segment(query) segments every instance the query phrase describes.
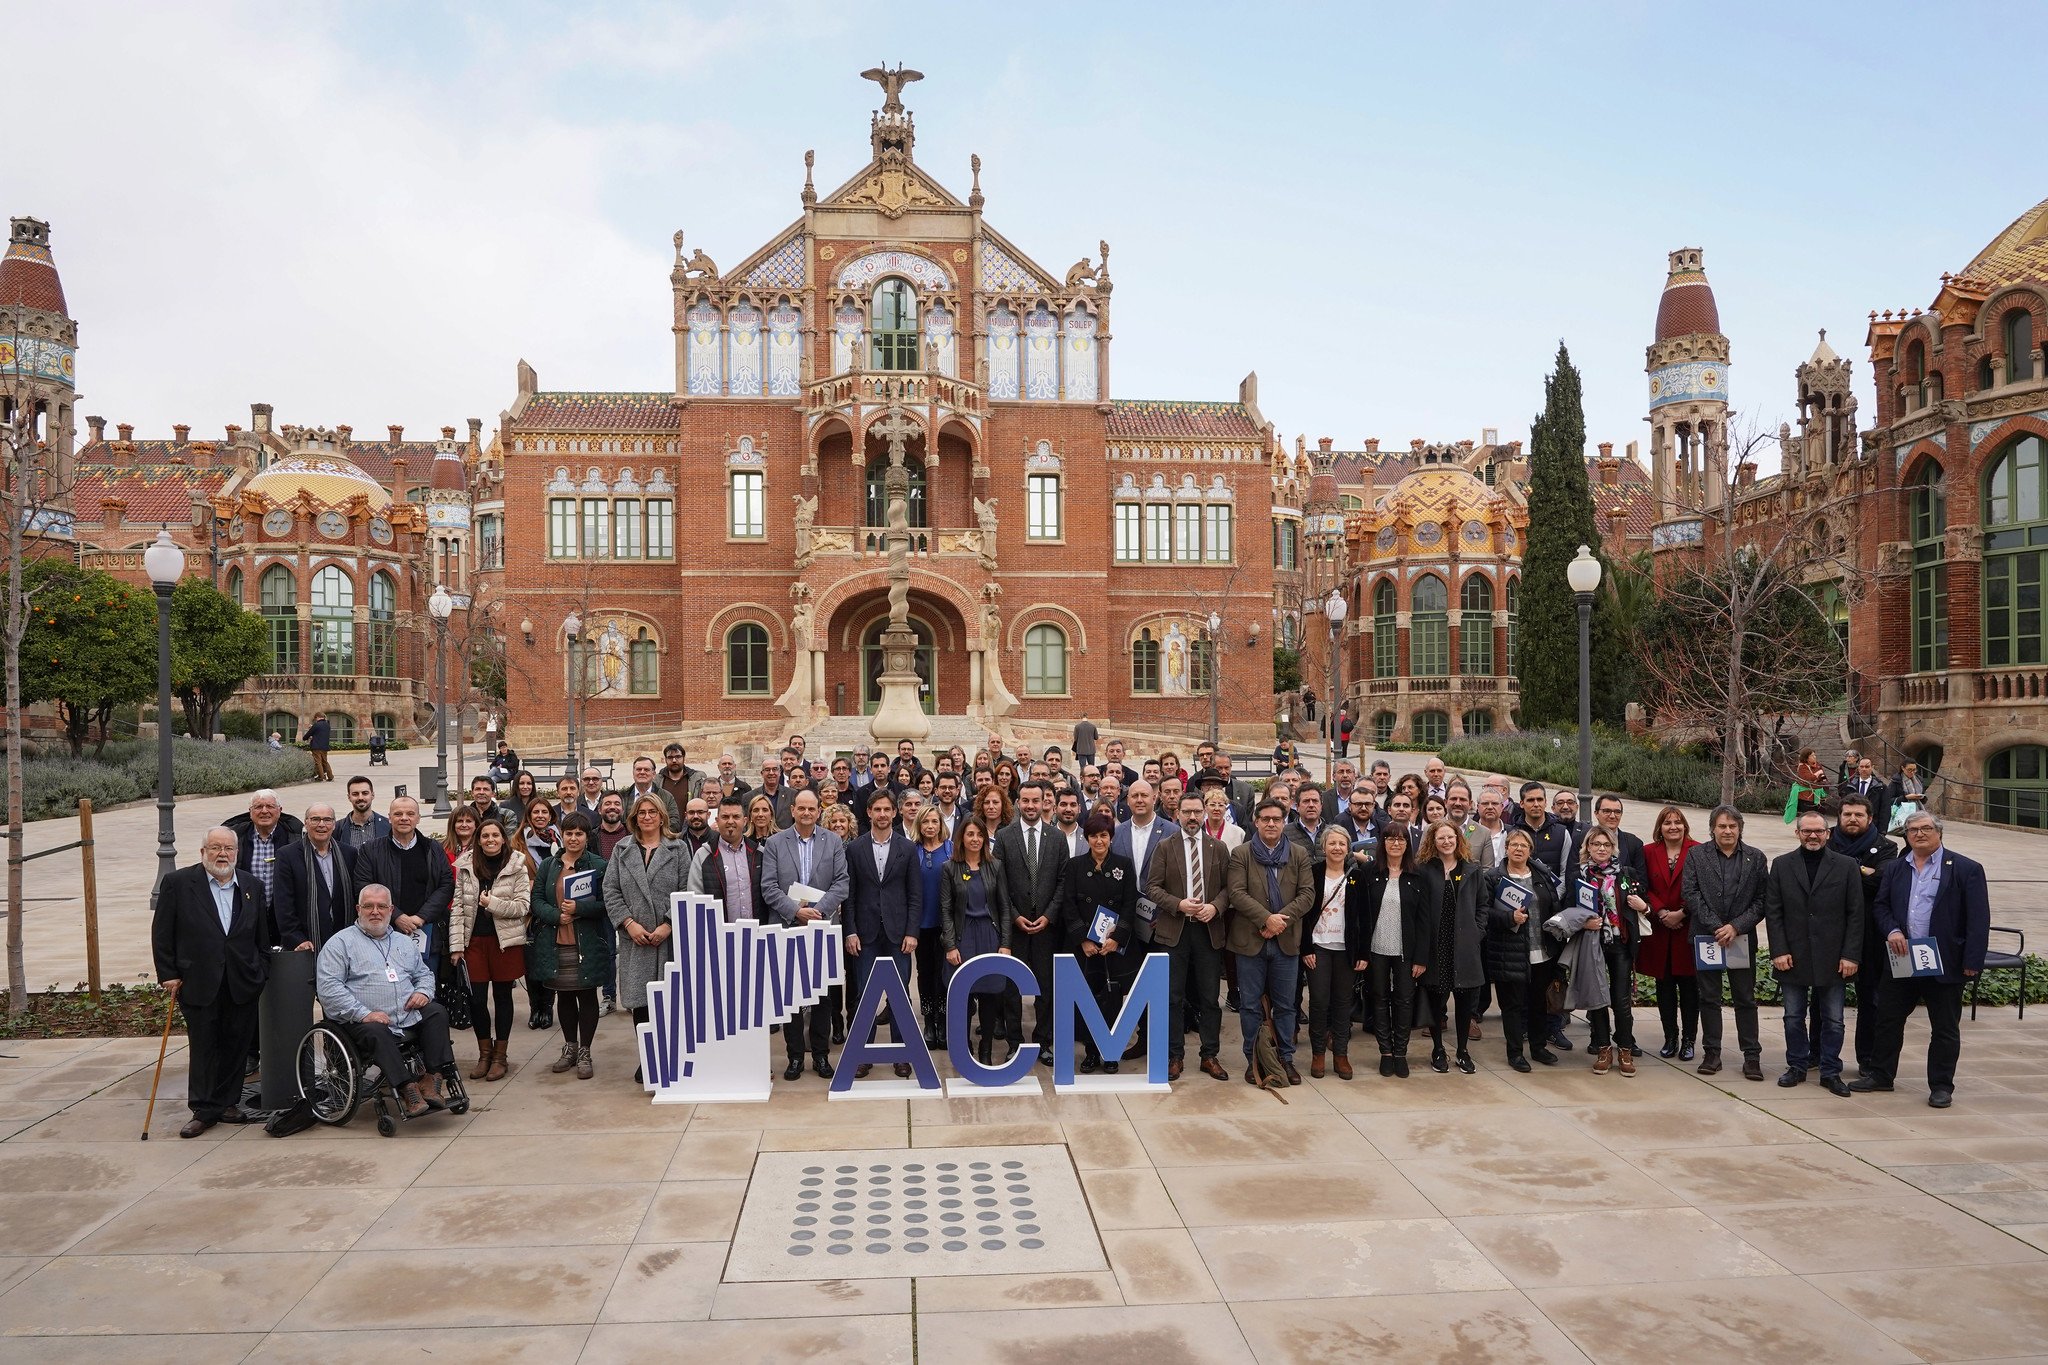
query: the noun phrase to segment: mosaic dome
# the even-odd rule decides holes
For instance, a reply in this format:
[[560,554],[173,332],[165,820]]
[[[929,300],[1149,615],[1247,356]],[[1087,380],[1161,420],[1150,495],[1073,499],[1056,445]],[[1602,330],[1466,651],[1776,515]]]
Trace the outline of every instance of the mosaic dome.
[[248,487],[275,504],[291,503],[303,490],[319,503],[340,506],[356,496],[363,496],[373,510],[387,509],[392,501],[389,492],[355,464],[336,454],[302,454],[281,458],[250,480]]
[[1982,250],[1960,274],[1996,286],[2027,280],[2048,279],[2048,199],[2020,216]]

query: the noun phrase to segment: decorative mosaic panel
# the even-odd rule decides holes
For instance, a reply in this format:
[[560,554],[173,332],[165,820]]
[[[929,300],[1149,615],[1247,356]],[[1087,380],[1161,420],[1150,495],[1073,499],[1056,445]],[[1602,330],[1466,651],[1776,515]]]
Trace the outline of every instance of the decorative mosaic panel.
[[756,448],[751,436],[743,436],[738,439],[737,447],[728,453],[726,460],[728,467],[739,468],[765,468],[765,453]]
[[[1993,431],[2004,424],[2007,419],[1984,421],[1972,424],[1969,434],[1970,444],[1974,447],[1980,443]],[[1937,433],[1930,438],[1945,448],[1945,433]],[[1909,447],[1901,447],[1902,451]]]
[[1053,401],[1059,397],[1059,354],[1058,321],[1047,306],[1041,302],[1026,315],[1024,322],[1025,398]]
[[470,524],[470,509],[465,505],[431,504],[426,508],[429,527],[440,529],[467,529]]
[[687,365],[689,394],[700,396],[719,396],[723,390],[723,367],[721,351],[721,320],[717,308],[708,301],[701,301],[686,311],[685,317],[688,353]]
[[833,373],[845,373],[853,369],[859,355],[864,319],[860,309],[850,300],[840,305],[833,317]]
[[734,396],[760,396],[762,391],[762,313],[750,303],[741,303],[733,308],[729,322],[729,369],[728,393]]
[[772,396],[797,396],[800,392],[802,321],[801,311],[784,298],[770,309],[767,316],[768,330],[768,393]]
[[1703,543],[1703,523],[1697,519],[1660,524],[1653,529],[1653,548],[1661,549],[1678,546],[1697,545]]
[[979,279],[981,289],[993,291],[1029,291],[1041,283],[1024,267],[992,242],[984,239],[981,247]]
[[957,354],[955,328],[953,316],[944,306],[935,304],[927,310],[925,318],[925,339],[932,357],[932,363],[939,372],[948,375],[957,375]]
[[745,276],[743,283],[749,286],[765,286],[801,288],[805,282],[806,240],[800,233],[758,263]]
[[884,275],[901,275],[925,291],[952,291],[952,282],[937,265],[921,256],[901,251],[879,251],[860,256],[848,262],[840,271],[837,282],[839,288],[865,288]]
[[991,399],[1014,400],[1019,397],[1020,348],[1019,323],[1015,314],[1006,306],[990,312],[987,323],[989,394]]
[[1094,401],[1098,392],[1098,377],[1095,352],[1096,318],[1084,308],[1077,305],[1067,315],[1065,327],[1065,399],[1077,401]]
[[1720,362],[1707,361],[1703,362],[1686,362],[1662,367],[1651,375],[1649,383],[1650,408],[1654,409],[1667,404],[1688,401],[1728,401],[1728,366]]
[[21,336],[10,338],[0,338],[0,374],[9,374],[54,380],[69,386],[75,383],[75,349],[51,339]]

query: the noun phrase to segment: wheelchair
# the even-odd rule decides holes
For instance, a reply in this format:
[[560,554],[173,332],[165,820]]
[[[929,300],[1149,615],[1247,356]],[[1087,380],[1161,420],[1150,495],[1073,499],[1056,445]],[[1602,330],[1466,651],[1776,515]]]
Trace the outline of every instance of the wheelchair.
[[[399,1052],[407,1074],[396,1081],[382,1075],[346,1030],[324,1020],[309,1031],[299,1046],[296,1069],[300,1097],[309,1103],[313,1117],[323,1125],[339,1127],[348,1124],[365,1101],[375,1108],[377,1133],[387,1138],[395,1134],[399,1122],[410,1118],[397,1092],[403,1085],[423,1082],[428,1076],[417,1045],[411,1038],[400,1039]],[[451,1065],[443,1075],[445,1099],[418,1118],[444,1111],[458,1115],[466,1113],[470,1106],[459,1068]]]

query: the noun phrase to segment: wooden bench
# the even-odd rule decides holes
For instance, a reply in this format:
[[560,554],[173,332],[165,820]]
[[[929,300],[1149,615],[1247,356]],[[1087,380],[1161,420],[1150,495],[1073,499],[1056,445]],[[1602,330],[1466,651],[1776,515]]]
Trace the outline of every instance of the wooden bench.
[[1252,779],[1273,777],[1274,770],[1270,752],[1259,754],[1230,753],[1231,775],[1235,778]]
[[[580,777],[579,769],[566,757],[544,757],[528,758],[522,757],[522,768],[533,775],[538,786],[549,788],[564,775]],[[607,758],[587,758],[582,766],[598,769],[605,779],[605,785],[609,787],[614,760]]]

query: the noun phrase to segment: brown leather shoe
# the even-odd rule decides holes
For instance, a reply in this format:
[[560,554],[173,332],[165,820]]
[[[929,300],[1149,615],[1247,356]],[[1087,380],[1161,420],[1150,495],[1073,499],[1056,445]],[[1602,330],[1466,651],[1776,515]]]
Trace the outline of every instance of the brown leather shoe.
[[1202,1058],[1199,1070],[1219,1081],[1225,1081],[1229,1080],[1229,1074],[1216,1057]]
[[179,1138],[184,1139],[192,1139],[201,1135],[215,1124],[216,1120],[200,1118],[195,1116],[179,1130]]
[[907,1063],[894,1063],[894,1075],[900,1079],[909,1079],[913,1073],[913,1068]]
[[1183,1062],[1179,1059],[1169,1059],[1167,1071],[1167,1078],[1169,1082],[1180,1079],[1183,1072]]
[[1610,1045],[1597,1050],[1591,1069],[1594,1075],[1606,1075],[1612,1069],[1614,1050]]
[[509,1045],[508,1041],[497,1041],[492,1044],[492,1057],[484,1078],[487,1081],[497,1081],[505,1079],[508,1072],[507,1055]]
[[251,1118],[237,1106],[231,1105],[222,1110],[217,1122],[233,1125],[240,1125],[252,1122]]
[[1290,1085],[1298,1086],[1302,1084],[1302,1078],[1292,1061],[1283,1062],[1283,1070]]
[[415,1084],[407,1084],[400,1090],[400,1097],[407,1118],[417,1118],[429,1112],[430,1107]]
[[477,1062],[467,1073],[468,1079],[480,1081],[484,1079],[490,1067],[494,1053],[494,1046],[490,1041],[478,1040],[479,1053]]
[[1632,1077],[1638,1074],[1632,1048],[1624,1047],[1619,1049],[1617,1063],[1620,1073],[1626,1077]]
[[1722,1071],[1721,1050],[1716,1047],[1708,1047],[1703,1049],[1703,1057],[1696,1070],[1698,1074],[1707,1075],[1713,1075]]
[[1338,1078],[1348,1081],[1352,1079],[1354,1074],[1348,1055],[1339,1053],[1333,1058],[1333,1068]]
[[1469,1023],[1467,1033],[1468,1041],[1477,1041],[1483,1037],[1481,1025],[1475,1020]]
[[1321,1052],[1313,1052],[1309,1075],[1313,1078],[1324,1078],[1326,1074],[1325,1054]]
[[863,1063],[856,1068],[855,1077],[857,1080],[862,1079],[866,1079],[872,1070],[872,1064]]

